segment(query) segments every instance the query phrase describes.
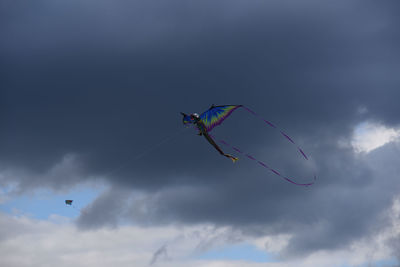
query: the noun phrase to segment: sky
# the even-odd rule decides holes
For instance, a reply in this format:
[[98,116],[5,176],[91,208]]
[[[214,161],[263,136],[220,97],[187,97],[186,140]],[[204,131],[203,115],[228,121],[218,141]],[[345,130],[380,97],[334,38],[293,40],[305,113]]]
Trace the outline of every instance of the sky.
[[[0,265],[11,267],[40,266],[187,266],[202,267],[375,266],[400,267],[400,145],[399,90],[400,46],[398,1],[344,0],[207,0],[203,1],[49,0],[28,1],[2,0],[0,4],[0,217]],[[211,132],[216,139],[223,139],[299,183],[308,183],[316,176],[315,184],[307,187],[293,185],[227,146],[222,149],[240,158],[235,164],[221,155],[191,128],[183,127],[181,113],[202,113],[212,105],[241,104],[257,112],[257,117],[240,108]],[[258,118],[267,119],[287,133],[308,156],[306,161],[294,145]],[[73,199],[73,205],[65,206],[65,199]]]

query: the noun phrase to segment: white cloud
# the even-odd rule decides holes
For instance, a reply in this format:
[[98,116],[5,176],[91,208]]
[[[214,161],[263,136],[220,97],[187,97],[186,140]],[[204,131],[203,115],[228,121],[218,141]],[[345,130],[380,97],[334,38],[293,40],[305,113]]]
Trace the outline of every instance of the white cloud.
[[351,144],[354,150],[358,153],[365,152],[367,153],[390,142],[397,140],[400,136],[400,129],[388,128],[383,125],[375,123],[369,122],[365,122],[356,126],[353,135],[352,139]]
[[179,234],[178,229],[172,227],[154,228],[141,228],[130,226],[125,226],[114,230],[108,229],[103,229],[92,231],[82,232],[76,229],[72,223],[60,223],[53,220],[49,221],[35,220],[22,216],[17,217],[1,214],[0,219],[0,223],[3,229],[13,229],[14,235],[5,236],[0,239],[0,266],[18,267],[29,266],[56,266],[60,267],[71,266],[146,266],[154,251],[162,244]]
[[[131,266],[149,266],[156,252],[162,248],[165,252],[163,256],[154,260],[152,266],[163,267],[181,267],[185,266],[202,267],[274,267],[315,266],[330,267],[343,265],[354,266],[391,258],[391,251],[386,245],[388,239],[392,238],[394,232],[399,233],[398,222],[374,236],[362,239],[343,249],[332,251],[320,251],[301,259],[263,263],[241,261],[198,259],[196,255],[201,254],[204,250],[228,244],[233,241],[227,237],[234,233],[227,227],[218,228],[208,225],[186,226],[143,227],[135,226],[122,226],[114,229],[104,228],[92,231],[79,231],[69,219],[54,215],[48,220],[37,220],[24,216],[18,216],[0,213],[0,266],[16,267],[35,266],[80,267]],[[278,253],[290,242],[289,236],[269,236],[271,237],[247,238],[246,242],[269,252]],[[398,218],[399,206],[396,201],[390,212],[398,214],[392,218]]]
[[290,240],[291,236],[287,234],[281,234],[279,235],[262,237],[258,238],[253,241],[253,244],[257,247],[262,250],[266,250],[271,253],[278,253],[288,245]]

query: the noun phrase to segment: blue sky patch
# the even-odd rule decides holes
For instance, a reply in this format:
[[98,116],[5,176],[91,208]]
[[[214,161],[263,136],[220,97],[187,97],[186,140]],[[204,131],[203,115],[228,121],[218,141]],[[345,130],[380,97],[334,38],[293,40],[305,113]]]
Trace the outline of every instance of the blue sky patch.
[[[14,196],[6,200],[0,207],[0,211],[8,213],[22,213],[37,219],[48,219],[49,215],[55,214],[66,217],[73,218],[79,216],[81,209],[83,208],[94,200],[102,190],[102,188],[83,187],[69,192],[56,192],[49,190],[41,190],[31,194],[27,195]],[[65,199],[72,199],[73,202],[71,206],[65,204]]]
[[257,247],[247,243],[238,244],[227,246],[221,248],[209,250],[202,254],[198,257],[199,259],[210,260],[239,260],[255,262],[274,262],[273,256],[265,251],[258,249]]

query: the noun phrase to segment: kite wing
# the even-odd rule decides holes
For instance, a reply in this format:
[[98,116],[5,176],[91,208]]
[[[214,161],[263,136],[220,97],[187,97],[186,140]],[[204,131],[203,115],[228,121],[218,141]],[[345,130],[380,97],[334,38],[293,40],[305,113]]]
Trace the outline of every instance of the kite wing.
[[65,204],[68,205],[72,205],[73,200],[65,200]]
[[207,131],[211,131],[214,127],[221,124],[232,112],[241,107],[243,106],[241,105],[226,105],[216,106],[212,105],[209,109],[200,115],[200,118],[206,127]]

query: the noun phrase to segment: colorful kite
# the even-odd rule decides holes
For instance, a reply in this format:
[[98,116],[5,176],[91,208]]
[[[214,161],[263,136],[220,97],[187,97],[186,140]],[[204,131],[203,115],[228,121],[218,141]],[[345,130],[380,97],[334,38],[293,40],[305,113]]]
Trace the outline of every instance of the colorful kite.
[[[306,161],[308,158],[304,152],[287,134],[280,130],[272,123],[262,118],[252,110],[242,105],[226,105],[216,106],[212,105],[210,108],[199,116],[196,112],[189,115],[182,112],[181,113],[183,116],[183,122],[185,125],[192,124],[196,127],[198,131],[198,135],[203,135],[210,144],[222,155],[229,158],[235,163],[238,159],[238,158],[228,154],[224,153],[221,148],[217,145],[212,136],[209,132],[216,126],[220,125],[226,118],[232,114],[232,112],[239,108],[243,108],[254,116],[258,117],[269,126],[278,130],[281,134],[284,137],[294,145],[296,145],[298,150]],[[234,146],[229,145],[226,141],[222,140],[217,140],[222,144],[226,146],[230,147],[237,152],[244,155],[251,160],[257,162],[261,166],[269,170],[278,176],[294,184],[302,186],[308,186],[313,184],[316,179],[315,174],[312,182],[304,184],[297,183],[273,169],[263,162],[258,160],[252,156],[248,154],[243,152],[238,148]]]
[[203,135],[209,143],[213,145],[220,154],[231,159],[234,163],[239,159],[223,152],[222,150],[215,142],[208,133],[216,126],[222,123],[222,121],[226,119],[232,112],[242,105],[236,105],[216,106],[212,105],[208,110],[199,116],[196,112],[190,115],[180,112],[183,116],[183,124],[194,124],[197,128],[199,132],[198,135]]
[[68,205],[72,205],[73,200],[65,200],[65,204]]

